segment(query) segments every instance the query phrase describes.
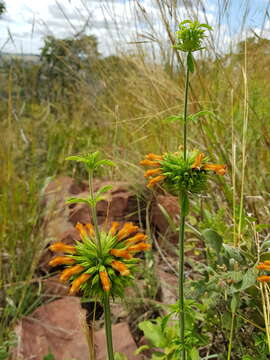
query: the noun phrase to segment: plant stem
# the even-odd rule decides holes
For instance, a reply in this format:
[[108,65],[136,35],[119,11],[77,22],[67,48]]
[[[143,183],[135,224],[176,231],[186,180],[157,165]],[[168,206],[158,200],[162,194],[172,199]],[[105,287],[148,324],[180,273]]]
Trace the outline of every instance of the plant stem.
[[[100,235],[98,225],[96,209],[96,205],[92,205],[91,208],[91,213],[94,226],[96,235],[98,249],[100,256],[102,252],[102,248],[100,239]],[[91,171],[89,171],[89,186],[90,196],[93,201],[94,199],[93,180],[93,172]]]
[[231,354],[233,339],[234,328],[235,320],[235,313],[232,313],[231,325],[230,332],[229,344],[228,351],[227,360],[230,360],[231,358]]
[[184,243],[185,221],[185,217],[183,209],[184,205],[184,195],[183,197],[182,195],[180,208],[181,208],[180,222],[179,235],[179,320],[180,338],[180,342],[182,346],[181,355],[180,359],[184,360],[186,359],[184,346],[185,344],[185,322],[184,299]]
[[189,78],[189,69],[187,61],[186,64],[186,74],[185,85],[185,89],[184,108],[184,150],[183,148],[184,156],[184,160],[188,159],[187,158],[187,118],[188,100],[188,96]]
[[109,298],[109,294],[106,292],[104,297],[104,301],[103,303],[104,307],[105,323],[106,336],[107,344],[107,349],[108,359],[110,360],[114,360],[113,346],[112,339],[111,319],[110,308]]
[[[185,322],[184,299],[184,249],[185,227],[185,222],[186,214],[185,203],[187,200],[187,194],[184,190],[180,196],[180,216],[179,239],[179,321],[180,341],[182,348],[180,356],[180,360],[186,360],[185,343]],[[184,147],[183,151],[184,155],[185,162],[187,158],[187,121],[188,99],[189,73],[188,61],[186,61],[186,72],[185,87],[184,110]]]

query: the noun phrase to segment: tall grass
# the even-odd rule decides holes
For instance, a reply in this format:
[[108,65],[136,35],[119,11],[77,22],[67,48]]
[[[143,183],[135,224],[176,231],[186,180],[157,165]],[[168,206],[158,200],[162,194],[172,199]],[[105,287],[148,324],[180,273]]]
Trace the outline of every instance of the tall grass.
[[[36,100],[36,92],[30,87],[39,88],[38,71],[33,68],[29,74],[13,66],[2,77],[1,117],[0,128],[1,199],[0,282],[4,300],[0,326],[0,340],[5,336],[9,324],[13,324],[21,315],[26,314],[40,302],[38,282],[29,288],[29,284],[34,277],[39,254],[45,242],[40,224],[40,192],[47,177],[62,173],[73,175],[73,169],[63,161],[70,154],[100,149],[120,165],[109,175],[114,178],[137,183],[142,172],[137,165],[143,154],[151,150],[160,153],[177,148],[183,139],[174,135],[180,131],[180,124],[172,123],[169,127],[166,118],[183,110],[182,58],[170,48],[174,41],[174,25],[185,17],[194,17],[197,13],[207,21],[206,4],[200,0],[190,7],[191,2],[184,2],[180,11],[176,1],[153,0],[158,18],[158,27],[153,22],[153,17],[140,1],[133,1],[130,11],[136,22],[133,44],[126,45],[131,39],[125,39],[120,24],[114,34],[115,45],[124,44],[118,58],[96,59],[94,70],[98,91],[93,91],[93,83],[86,82],[83,77],[72,77],[72,85],[67,96],[57,88],[53,90],[58,94],[54,101]],[[194,112],[204,110],[214,111],[215,116],[204,115],[191,123],[188,141],[191,145],[209,154],[213,161],[227,164],[233,180],[216,179],[211,185],[212,200],[205,199],[205,208],[214,213],[222,206],[225,210],[225,221],[230,228],[235,221],[241,225],[235,232],[235,243],[245,235],[241,216],[242,212],[251,215],[258,224],[269,224],[270,207],[269,165],[270,161],[269,92],[269,42],[256,37],[258,42],[246,41],[246,52],[243,47],[227,46],[223,54],[217,49],[216,42],[224,40],[224,18],[229,22],[231,1],[218,1],[217,23],[213,24],[216,36],[211,41],[212,54],[197,60],[198,71],[192,77],[190,109]],[[106,21],[113,20],[117,26],[118,17],[114,17],[112,4],[104,4],[104,16]],[[239,38],[245,35],[245,27],[249,10],[249,1],[243,4],[243,16]],[[146,31],[142,33],[138,21],[144,21]],[[36,81],[29,83],[29,77],[35,76]],[[267,18],[267,3],[264,10]],[[67,72],[64,76],[72,76]]]

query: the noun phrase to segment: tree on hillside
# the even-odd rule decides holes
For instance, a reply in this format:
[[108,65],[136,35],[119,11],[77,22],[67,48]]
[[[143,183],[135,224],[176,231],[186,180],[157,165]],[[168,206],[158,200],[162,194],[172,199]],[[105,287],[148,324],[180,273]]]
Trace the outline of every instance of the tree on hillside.
[[98,43],[96,37],[92,35],[80,35],[73,38],[58,39],[53,36],[47,36],[45,39],[45,44],[41,50],[42,76],[50,85],[50,94],[52,89],[52,85],[61,87],[61,93],[63,94],[66,89],[70,89],[70,87],[76,85],[76,81],[85,80],[85,77],[91,73],[91,68],[100,55],[98,51]]
[[2,1],[0,1],[0,16],[6,11],[6,7],[4,2]]

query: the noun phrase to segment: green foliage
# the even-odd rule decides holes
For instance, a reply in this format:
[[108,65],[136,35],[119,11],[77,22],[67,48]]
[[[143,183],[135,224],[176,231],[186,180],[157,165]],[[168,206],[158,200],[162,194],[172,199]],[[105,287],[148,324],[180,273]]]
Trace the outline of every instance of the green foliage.
[[184,160],[184,155],[182,151],[174,153],[169,153],[165,154],[161,162],[160,166],[162,170],[162,173],[165,177],[164,182],[164,186],[173,194],[177,195],[184,191],[188,191],[192,193],[199,193],[206,188],[207,178],[207,172],[203,170],[192,169],[192,165],[194,164],[196,157],[199,153],[198,151],[193,151],[188,154],[187,160]]
[[177,39],[176,44],[174,47],[178,50],[185,51],[183,52],[188,52],[188,65],[191,72],[193,72],[193,61],[191,52],[192,52],[204,49],[202,46],[202,40],[206,37],[205,32],[207,30],[212,30],[212,27],[207,24],[201,24],[197,21],[192,22],[191,20],[185,20],[179,24],[179,29],[176,33]]

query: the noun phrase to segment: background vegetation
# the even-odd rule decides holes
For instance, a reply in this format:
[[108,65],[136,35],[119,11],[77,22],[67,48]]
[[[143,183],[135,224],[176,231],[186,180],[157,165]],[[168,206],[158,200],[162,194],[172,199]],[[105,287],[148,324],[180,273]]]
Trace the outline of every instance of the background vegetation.
[[[53,175],[64,174],[80,177],[86,175],[63,160],[69,155],[99,149],[118,164],[117,168],[102,176],[137,183],[144,173],[137,164],[148,151],[160,153],[177,148],[183,142],[179,123],[171,121],[171,116],[182,112],[184,92],[182,58],[170,49],[174,41],[174,34],[168,14],[173,5],[156,0],[161,22],[166,30],[167,42],[155,41],[150,54],[140,42],[133,45],[131,50],[104,57],[98,52],[98,39],[91,35],[80,34],[72,38],[60,39],[50,36],[45,39],[38,63],[15,59],[1,62],[0,93],[0,162],[1,168],[0,183],[0,341],[3,359],[13,341],[12,327],[18,318],[29,313],[42,302],[35,270],[39,255],[45,242],[42,236],[40,199],[44,186]],[[223,236],[222,241],[229,246],[222,260],[213,248],[205,262],[212,270],[202,269],[202,264],[194,265],[194,270],[205,274],[195,284],[193,295],[199,297],[204,293],[213,294],[214,303],[206,304],[205,318],[206,330],[216,334],[211,352],[222,353],[227,348],[231,326],[232,300],[237,295],[239,314],[236,326],[239,336],[234,340],[239,342],[234,359],[267,359],[267,351],[259,344],[265,344],[264,326],[259,293],[254,286],[254,279],[244,287],[242,278],[257,260],[257,253],[269,238],[270,201],[269,168],[270,160],[269,91],[270,41],[256,33],[221,54],[215,52],[215,40],[210,44],[212,50],[198,58],[195,72],[191,77],[192,89],[189,103],[190,113],[201,111],[200,115],[190,121],[189,146],[202,150],[216,163],[228,163],[228,176],[213,180],[207,194],[194,204],[194,213],[203,219],[200,231],[210,227]],[[150,26],[152,17],[138,5],[135,16],[139,13]],[[220,17],[225,17],[230,3],[224,0],[218,9]],[[238,285],[238,290],[231,290],[230,278]],[[221,287],[228,289],[229,301],[225,301],[224,292]],[[159,39],[152,25],[151,39]],[[215,34],[222,33],[222,24],[214,29]],[[218,305],[221,313],[216,319],[214,310]],[[188,6],[187,10],[192,17],[196,9]],[[172,14],[177,22],[177,11]],[[237,253],[232,254],[232,247]]]

